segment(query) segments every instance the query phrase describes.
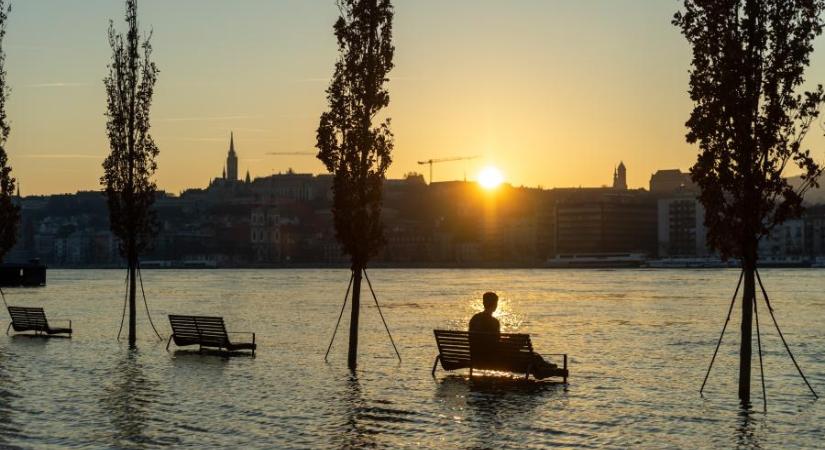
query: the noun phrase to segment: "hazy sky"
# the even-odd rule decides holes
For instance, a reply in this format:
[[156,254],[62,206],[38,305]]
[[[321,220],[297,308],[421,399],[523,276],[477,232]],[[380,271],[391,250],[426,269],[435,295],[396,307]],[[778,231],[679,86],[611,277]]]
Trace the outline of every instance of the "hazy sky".
[[[392,73],[390,114],[397,143],[390,177],[399,177],[410,171],[427,172],[416,161],[431,158],[480,155],[478,160],[436,165],[435,180],[470,178],[488,163],[500,167],[509,183],[530,186],[596,186],[610,183],[614,166],[623,159],[631,187],[647,186],[651,172],[661,168],[688,168],[697,151],[684,143],[684,127],[691,105],[686,93],[689,49],[670,19],[680,2],[673,0],[395,0],[396,67]],[[140,27],[153,30],[154,57],[161,70],[153,111],[153,134],[161,150],[157,180],[160,188],[176,193],[188,187],[203,187],[223,169],[230,131],[234,129],[241,175],[248,169],[254,177],[287,170],[320,173],[324,167],[312,156],[267,156],[267,152],[314,152],[315,134],[337,50],[331,28],[338,12],[333,0],[140,0]],[[8,106],[13,129],[7,150],[24,195],[98,189],[102,161],[108,149],[105,131],[103,79],[110,54],[106,32],[110,17],[123,29],[123,0],[14,0],[6,40],[8,81],[13,91]],[[807,79],[825,83],[825,55],[816,54]],[[818,160],[825,160],[825,140],[818,137],[808,140]]]

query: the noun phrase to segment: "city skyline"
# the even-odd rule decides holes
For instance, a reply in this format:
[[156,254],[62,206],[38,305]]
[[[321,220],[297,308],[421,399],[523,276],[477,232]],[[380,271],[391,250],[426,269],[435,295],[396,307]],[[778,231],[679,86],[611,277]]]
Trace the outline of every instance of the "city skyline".
[[[398,59],[389,84],[396,149],[389,177],[399,178],[409,171],[427,172],[417,161],[433,158],[480,155],[477,160],[438,165],[435,180],[474,178],[484,166],[497,166],[511,185],[554,187],[605,185],[619,160],[628,166],[628,186],[646,187],[651,173],[660,168],[688,169],[698,150],[684,143],[684,123],[692,106],[685,90],[690,51],[670,19],[679,2],[523,2],[518,9],[493,1],[468,2],[400,1],[395,3]],[[169,2],[149,0],[141,3],[141,28],[153,30],[154,54],[161,70],[153,113],[153,134],[161,150],[157,178],[159,188],[175,193],[191,187],[205,187],[225,158],[230,132],[234,131],[241,175],[264,176],[291,168],[300,172],[323,173],[323,165],[313,157],[316,130],[336,50],[331,28],[338,12],[333,1],[221,2],[213,0]],[[110,18],[122,29],[120,3],[91,0],[70,4],[54,0],[16,2],[8,23],[6,67],[12,92],[8,104],[12,132],[7,150],[24,195],[98,190],[102,161],[108,151],[105,131],[103,78],[109,58],[105,31]],[[825,81],[825,58],[815,51],[808,78],[811,84]],[[825,141],[816,131],[807,142],[818,160],[825,159]],[[269,152],[306,152],[307,156],[271,156]]]

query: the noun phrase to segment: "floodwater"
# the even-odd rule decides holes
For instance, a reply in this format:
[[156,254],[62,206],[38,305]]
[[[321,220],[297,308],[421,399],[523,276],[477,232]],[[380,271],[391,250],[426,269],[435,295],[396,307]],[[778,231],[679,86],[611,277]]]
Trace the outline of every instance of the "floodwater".
[[[179,448],[542,448],[550,446],[628,448],[819,448],[825,435],[825,401],[814,401],[783,348],[764,305],[760,307],[769,411],[763,414],[758,359],[754,358],[754,408],[743,412],[736,400],[738,307],[702,399],[698,391],[725,318],[738,273],[732,270],[373,270],[369,274],[404,362],[399,364],[370,296],[364,299],[359,370],[354,377],[346,370],[347,312],[327,364],[323,358],[342,304],[350,273],[344,270],[257,270],[143,271],[151,314],[162,336],[169,337],[168,313],[223,315],[230,330],[257,332],[257,357],[225,357],[171,348],[154,338],[141,303],[138,350],[132,351],[116,340],[123,302],[123,271],[50,271],[47,288],[5,290],[10,305],[44,306],[49,317],[72,319],[75,333],[71,340],[0,335],[0,448],[151,448],[167,445]],[[487,376],[468,379],[466,372],[429,374],[436,353],[433,328],[464,328],[486,289],[500,292],[500,317],[504,330],[531,333],[538,352],[570,354],[570,385]],[[762,272],[780,325],[813,387],[825,395],[825,271],[796,269]]]

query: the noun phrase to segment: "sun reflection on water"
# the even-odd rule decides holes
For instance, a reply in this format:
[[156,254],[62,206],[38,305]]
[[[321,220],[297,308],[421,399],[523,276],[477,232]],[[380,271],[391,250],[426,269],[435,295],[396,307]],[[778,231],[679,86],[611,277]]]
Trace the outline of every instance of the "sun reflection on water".
[[[525,315],[520,311],[517,300],[510,299],[506,292],[496,291],[499,297],[497,310],[492,315],[500,321],[502,332],[517,332],[522,326],[525,321]],[[463,325],[465,329],[473,315],[484,310],[482,297],[484,292],[476,292],[466,302],[466,312]]]

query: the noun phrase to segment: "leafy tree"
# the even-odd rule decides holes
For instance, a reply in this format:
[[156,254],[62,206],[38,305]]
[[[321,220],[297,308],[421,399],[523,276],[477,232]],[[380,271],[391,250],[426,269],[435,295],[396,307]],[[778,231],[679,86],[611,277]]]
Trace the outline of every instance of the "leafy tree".
[[[822,170],[803,145],[803,139],[818,116],[824,90],[820,84],[814,91],[800,93],[813,48],[813,41],[822,31],[823,0],[684,0],[684,10],[675,14],[673,24],[679,27],[691,46],[693,57],[688,90],[695,106],[687,123],[687,142],[700,145],[698,160],[691,169],[691,176],[701,189],[700,200],[706,210],[705,222],[708,229],[708,244],[719,251],[722,256],[738,258],[743,263],[744,279],[741,331],[739,397],[745,405],[750,401],[751,334],[759,240],[784,221],[801,215],[804,191],[818,186],[817,179]],[[783,176],[790,167],[801,169],[804,184],[796,191]]]
[[8,122],[5,105],[9,90],[6,83],[5,54],[2,48],[2,43],[5,36],[7,19],[11,8],[5,4],[5,0],[0,0],[0,262],[17,241],[20,218],[20,207],[14,203],[15,185],[15,180],[11,175],[12,170],[8,163],[8,156],[5,149],[11,128]]
[[392,21],[394,12],[390,0],[338,0],[340,15],[334,26],[339,52],[332,80],[327,92],[329,110],[321,115],[317,136],[318,157],[333,176],[333,214],[336,233],[345,253],[351,257],[351,268],[353,272],[353,290],[348,361],[350,369],[356,369],[357,354],[358,322],[362,273],[371,258],[379,252],[385,243],[381,218],[382,184],[391,161],[393,142],[389,117],[376,124],[378,113],[389,104],[389,94],[385,86],[387,75],[393,67]]
[[112,230],[119,240],[119,251],[126,260],[129,273],[129,344],[134,345],[136,338],[135,322],[136,318],[136,272],[141,254],[148,249],[158,227],[152,206],[155,200],[156,186],[152,178],[156,168],[155,160],[159,151],[150,134],[150,111],[158,70],[150,58],[152,49],[149,36],[140,43],[137,18],[137,0],[126,0],[126,19],[128,30],[125,37],[116,31],[112,21],[109,28],[109,42],[113,53],[108,75],[104,80],[107,97],[107,129],[110,146],[110,153],[103,163],[104,174],[100,182],[105,188]]

